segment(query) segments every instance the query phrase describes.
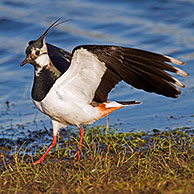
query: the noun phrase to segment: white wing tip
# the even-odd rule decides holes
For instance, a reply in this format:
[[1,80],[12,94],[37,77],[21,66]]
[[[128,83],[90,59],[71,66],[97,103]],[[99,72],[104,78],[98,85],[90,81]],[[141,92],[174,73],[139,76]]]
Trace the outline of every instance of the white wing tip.
[[182,82],[177,79],[173,77],[173,78],[175,82],[174,83],[178,86],[184,88],[185,86]]
[[173,58],[165,55],[166,58],[169,59],[170,62],[177,65],[184,65],[185,63],[185,62],[178,59]]
[[188,73],[178,68],[176,68],[176,73],[179,75],[186,77],[190,76],[189,75]]
[[[178,59],[177,59],[164,55],[169,61],[170,62],[177,65],[184,65],[185,63],[185,62]],[[186,77],[190,76],[189,75],[188,73],[178,68],[174,67],[175,70],[176,68],[176,74]]]

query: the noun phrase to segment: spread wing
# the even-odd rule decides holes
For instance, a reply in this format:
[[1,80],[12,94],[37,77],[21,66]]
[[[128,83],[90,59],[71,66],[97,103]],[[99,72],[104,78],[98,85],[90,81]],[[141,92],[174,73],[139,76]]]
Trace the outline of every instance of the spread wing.
[[70,66],[68,70],[58,79],[56,84],[60,89],[60,91],[68,90],[75,94],[79,99],[84,99],[88,102],[94,101],[99,102],[107,101],[108,94],[111,90],[119,81],[123,80],[127,83],[139,89],[142,89],[148,92],[154,92],[166,96],[176,98],[182,92],[175,86],[186,87],[179,80],[170,75],[167,71],[184,76],[188,76],[188,74],[182,70],[169,64],[172,63],[183,66],[184,62],[170,57],[154,53],[142,50],[130,48],[114,46],[94,45],[86,45],[84,46],[79,46],[74,49]]
[[86,103],[90,103],[94,97],[97,88],[100,84],[101,80],[107,69],[104,62],[99,61],[97,57],[92,53],[87,51],[88,50],[82,47],[78,47],[73,50],[70,66],[66,72],[59,78],[56,81],[54,85],[55,89],[62,99],[69,99],[73,100],[74,99],[77,101],[85,101]]

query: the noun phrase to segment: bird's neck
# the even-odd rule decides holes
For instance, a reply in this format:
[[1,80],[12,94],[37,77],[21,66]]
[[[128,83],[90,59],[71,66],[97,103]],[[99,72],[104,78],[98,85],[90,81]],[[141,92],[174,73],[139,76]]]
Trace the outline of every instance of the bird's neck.
[[60,75],[50,69],[46,68],[42,68],[41,70],[36,70],[35,68],[34,81],[32,91],[31,95],[32,95],[33,100],[38,101],[42,101],[46,96],[55,82],[56,80]]

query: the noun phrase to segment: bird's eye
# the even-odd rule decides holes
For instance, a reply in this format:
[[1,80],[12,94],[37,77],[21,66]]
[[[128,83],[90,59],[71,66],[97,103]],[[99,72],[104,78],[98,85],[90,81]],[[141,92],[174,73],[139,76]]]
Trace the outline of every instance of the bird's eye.
[[40,54],[40,51],[36,51],[35,54],[38,55]]

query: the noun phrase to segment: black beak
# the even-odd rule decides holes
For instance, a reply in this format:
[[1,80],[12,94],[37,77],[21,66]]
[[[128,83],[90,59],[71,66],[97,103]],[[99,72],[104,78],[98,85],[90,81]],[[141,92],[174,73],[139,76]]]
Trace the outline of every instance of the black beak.
[[20,66],[24,66],[25,64],[30,63],[31,59],[28,57],[26,57],[22,63],[21,62]]

